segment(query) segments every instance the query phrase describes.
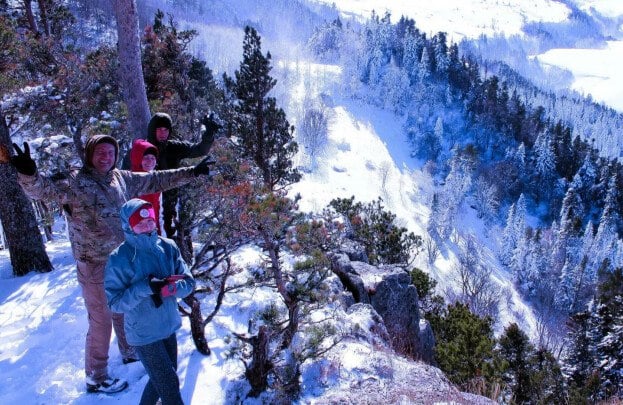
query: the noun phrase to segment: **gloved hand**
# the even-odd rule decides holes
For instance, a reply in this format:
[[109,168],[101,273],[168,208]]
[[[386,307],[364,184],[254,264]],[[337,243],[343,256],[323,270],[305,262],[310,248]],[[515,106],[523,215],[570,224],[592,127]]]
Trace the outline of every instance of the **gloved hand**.
[[168,284],[168,280],[158,278],[150,274],[149,279],[149,285],[151,289],[154,294],[159,295],[162,288],[163,287]]
[[195,176],[204,175],[209,175],[210,169],[208,167],[216,162],[211,158],[210,157],[206,157],[194,167],[193,172]]
[[167,280],[167,285],[163,286],[161,290],[161,296],[163,297],[174,296],[177,291],[177,286],[176,282],[179,280],[182,280],[186,277],[182,274],[175,274],[165,278],[166,282]]
[[153,293],[151,296],[157,309],[159,307],[163,304],[162,303],[161,291],[168,283],[166,280],[160,279],[150,274],[149,279],[149,286]]
[[30,152],[30,148],[28,143],[24,142],[24,150],[22,151],[17,144],[13,143],[13,146],[16,152],[16,155],[10,158],[10,163],[15,167],[18,172],[22,174],[31,176],[36,174],[37,170],[36,163],[31,157]]
[[170,280],[166,285],[162,287],[161,292],[161,296],[164,298],[171,296],[174,296],[177,291],[177,289],[176,280]]
[[214,140],[214,136],[218,130],[222,128],[222,125],[218,121],[216,116],[213,112],[208,115],[204,115],[200,123],[206,128],[202,136],[203,140],[209,139],[212,141]]

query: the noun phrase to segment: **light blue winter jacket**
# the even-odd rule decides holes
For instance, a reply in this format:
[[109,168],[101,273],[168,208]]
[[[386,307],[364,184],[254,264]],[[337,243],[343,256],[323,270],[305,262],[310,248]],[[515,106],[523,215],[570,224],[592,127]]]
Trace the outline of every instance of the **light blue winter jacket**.
[[[149,234],[135,234],[130,227],[129,220],[130,215],[146,203],[139,199],[132,199],[122,205],[120,217],[126,240],[112,252],[106,265],[104,285],[109,306],[112,311],[125,314],[125,330],[128,343],[135,346],[146,345],[165,338],[169,336],[181,327],[181,319],[177,306],[177,298],[184,298],[194,290],[195,282],[175,243],[171,240],[158,236],[155,231]],[[163,279],[174,274],[185,274],[184,279],[176,281],[177,291],[174,296],[162,298],[163,304],[157,309],[152,298],[153,293],[148,282],[150,275]]]

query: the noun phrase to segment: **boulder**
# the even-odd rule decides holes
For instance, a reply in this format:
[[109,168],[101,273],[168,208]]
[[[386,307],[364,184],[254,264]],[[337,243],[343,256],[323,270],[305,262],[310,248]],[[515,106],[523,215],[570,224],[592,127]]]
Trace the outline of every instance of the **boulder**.
[[430,363],[434,362],[434,349],[435,341],[433,332],[428,322],[419,318],[419,306],[417,290],[411,282],[411,276],[400,267],[388,265],[374,266],[362,261],[351,261],[347,253],[340,252],[332,257],[332,269],[343,285],[345,290],[352,294],[352,300],[342,298],[339,300],[349,308],[348,304],[352,302],[364,304],[370,304],[382,319],[389,336],[392,347],[398,352]]
[[397,352],[416,357],[421,357],[420,350],[420,323],[417,291],[408,274],[399,268],[388,267],[380,269],[387,271],[374,288],[370,288],[371,293],[370,300],[371,304],[383,319],[386,327],[392,339],[392,346]]

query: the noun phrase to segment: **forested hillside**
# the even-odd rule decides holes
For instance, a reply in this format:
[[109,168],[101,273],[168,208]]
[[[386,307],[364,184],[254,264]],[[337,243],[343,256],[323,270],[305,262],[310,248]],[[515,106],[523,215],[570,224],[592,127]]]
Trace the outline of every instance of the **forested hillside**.
[[[404,17],[394,24],[390,15],[374,16],[360,30],[350,29],[338,19],[319,28],[309,43],[320,59],[342,63],[346,72],[344,86],[352,95],[405,117],[404,131],[412,142],[413,156],[425,162],[425,166],[442,184],[433,198],[428,232],[440,245],[449,239],[466,200],[489,227],[502,223],[498,253],[501,262],[512,274],[518,288],[555,330],[565,318],[594,305],[599,289],[623,264],[621,207],[622,167],[618,159],[621,149],[621,114],[583,99],[542,91],[504,65],[480,65],[476,56],[460,51],[458,44],[448,44],[442,31],[429,38],[416,27],[415,22]],[[609,376],[614,359],[605,353],[605,343],[597,343],[592,364],[604,364]],[[611,341],[618,327],[612,324],[605,330],[593,330],[591,335],[595,342]],[[471,308],[484,315],[495,315],[485,296],[480,302],[472,302]],[[479,263],[477,243],[467,255]],[[593,325],[604,323],[595,312],[591,321]],[[486,271],[473,264],[473,273]]]

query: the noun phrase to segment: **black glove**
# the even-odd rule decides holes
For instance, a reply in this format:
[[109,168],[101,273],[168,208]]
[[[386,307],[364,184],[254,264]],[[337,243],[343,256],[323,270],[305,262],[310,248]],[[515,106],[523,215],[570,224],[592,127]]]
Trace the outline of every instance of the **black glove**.
[[163,287],[169,283],[165,280],[157,278],[150,274],[149,279],[149,286],[153,293],[151,297],[156,307],[157,308],[161,306],[163,302],[162,303],[161,291],[162,287]]
[[223,127],[218,121],[216,116],[213,112],[208,115],[204,115],[201,122],[205,129],[205,130],[202,136],[203,140],[210,139],[213,141],[215,133]]
[[13,143],[13,146],[17,154],[9,159],[11,163],[19,173],[31,176],[36,174],[37,170],[35,161],[31,158],[30,153],[30,148],[28,144],[24,141],[24,150],[22,151],[17,144]]
[[210,169],[208,167],[216,162],[211,158],[210,157],[206,157],[193,168],[193,172],[195,176],[204,175],[209,175]]

